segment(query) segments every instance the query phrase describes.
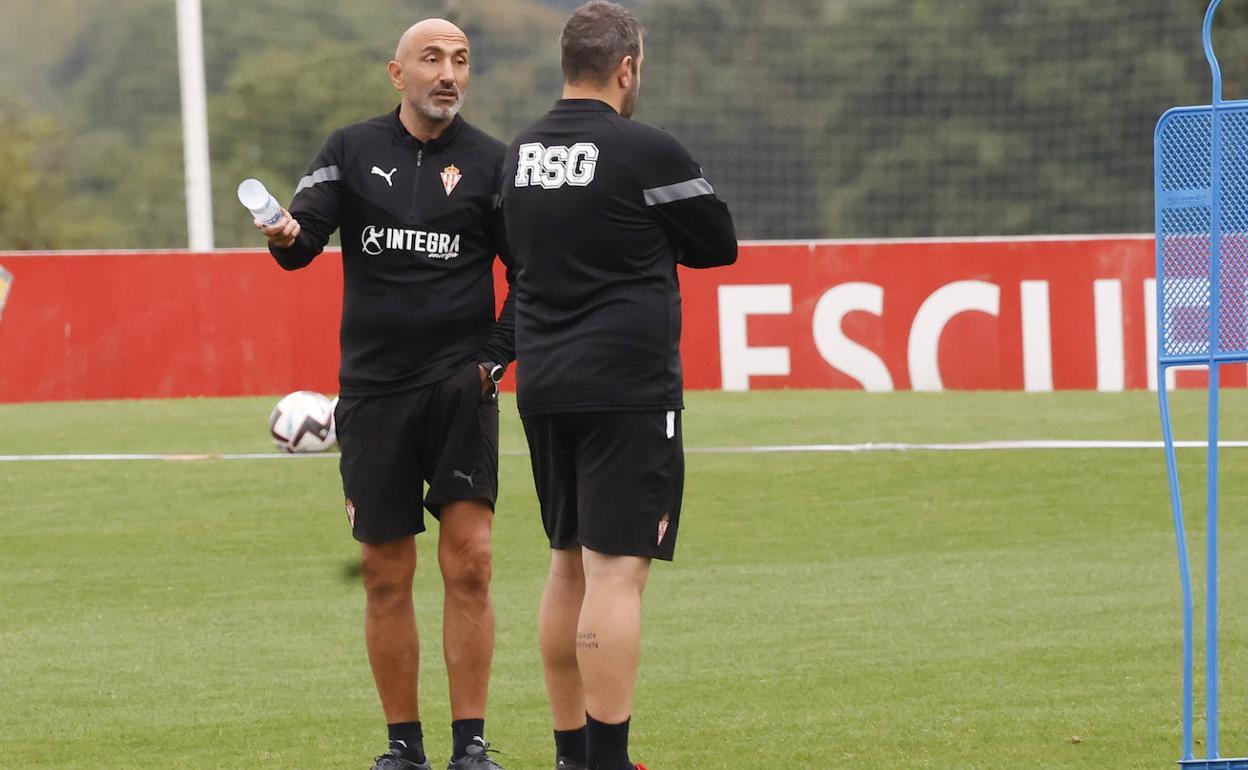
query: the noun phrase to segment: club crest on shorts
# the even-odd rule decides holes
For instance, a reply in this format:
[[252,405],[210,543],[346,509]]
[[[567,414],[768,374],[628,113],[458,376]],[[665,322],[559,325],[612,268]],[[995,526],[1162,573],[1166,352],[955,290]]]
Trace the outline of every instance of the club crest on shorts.
[[449,196],[458,184],[462,177],[460,170],[453,164],[444,168],[440,175],[443,183],[446,194]]
[[355,505],[349,497],[345,499],[345,508],[348,520],[351,527],[354,528],[355,516],[356,512]]
[[658,535],[656,545],[661,545],[669,527],[670,519],[669,514],[665,513],[658,522]]

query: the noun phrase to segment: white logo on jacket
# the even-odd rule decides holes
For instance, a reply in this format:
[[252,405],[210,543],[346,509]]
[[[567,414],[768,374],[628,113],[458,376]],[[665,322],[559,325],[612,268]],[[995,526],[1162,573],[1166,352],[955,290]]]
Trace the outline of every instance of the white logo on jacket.
[[517,171],[514,183],[514,187],[540,186],[545,189],[554,189],[564,186],[588,186],[593,180],[600,151],[594,143],[577,143],[571,146],[554,146],[546,147],[540,143],[526,143],[519,146]]
[[362,248],[365,253],[374,256],[381,254],[383,249],[381,241],[385,234],[385,230],[374,226],[367,226],[362,232]]
[[385,249],[420,252],[429,259],[449,261],[459,257],[461,235],[429,231],[398,228],[386,228],[369,225],[363,228],[361,235],[362,251],[371,256],[380,255]]
[[383,171],[377,166],[374,165],[371,169],[371,173],[379,176],[383,178],[387,181],[388,186],[393,187],[392,176],[397,171],[397,167],[391,169],[388,173]]

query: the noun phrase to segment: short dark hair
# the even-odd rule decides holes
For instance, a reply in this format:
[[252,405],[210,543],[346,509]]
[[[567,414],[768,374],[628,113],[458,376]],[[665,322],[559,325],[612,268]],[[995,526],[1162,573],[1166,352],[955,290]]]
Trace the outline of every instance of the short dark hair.
[[560,39],[561,51],[561,63],[565,80],[569,83],[577,83],[587,79],[599,84],[604,83],[625,56],[633,56],[635,69],[639,57],[644,27],[633,13],[619,4],[605,0],[591,0],[575,10],[563,28]]

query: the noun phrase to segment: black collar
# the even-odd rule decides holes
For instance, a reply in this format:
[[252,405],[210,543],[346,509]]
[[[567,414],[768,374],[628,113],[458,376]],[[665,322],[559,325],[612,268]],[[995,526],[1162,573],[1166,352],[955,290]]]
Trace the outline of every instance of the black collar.
[[439,136],[427,142],[422,142],[410,133],[402,123],[399,117],[400,108],[396,107],[392,114],[393,118],[392,125],[397,137],[404,142],[409,142],[415,146],[424,148],[433,151],[441,150],[453,143],[465,124],[461,115],[456,115]]
[[577,111],[606,112],[615,113],[616,111],[612,106],[601,100],[590,98],[580,98],[576,99],[562,99],[557,102],[551,111]]

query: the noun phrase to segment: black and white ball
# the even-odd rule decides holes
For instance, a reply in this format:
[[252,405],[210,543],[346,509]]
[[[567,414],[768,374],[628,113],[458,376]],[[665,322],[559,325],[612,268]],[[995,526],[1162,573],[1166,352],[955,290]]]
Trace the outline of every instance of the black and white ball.
[[285,452],[298,453],[322,452],[331,448],[336,440],[334,421],[334,402],[322,394],[311,391],[297,391],[287,395],[280,400],[270,415],[270,433],[277,447]]

